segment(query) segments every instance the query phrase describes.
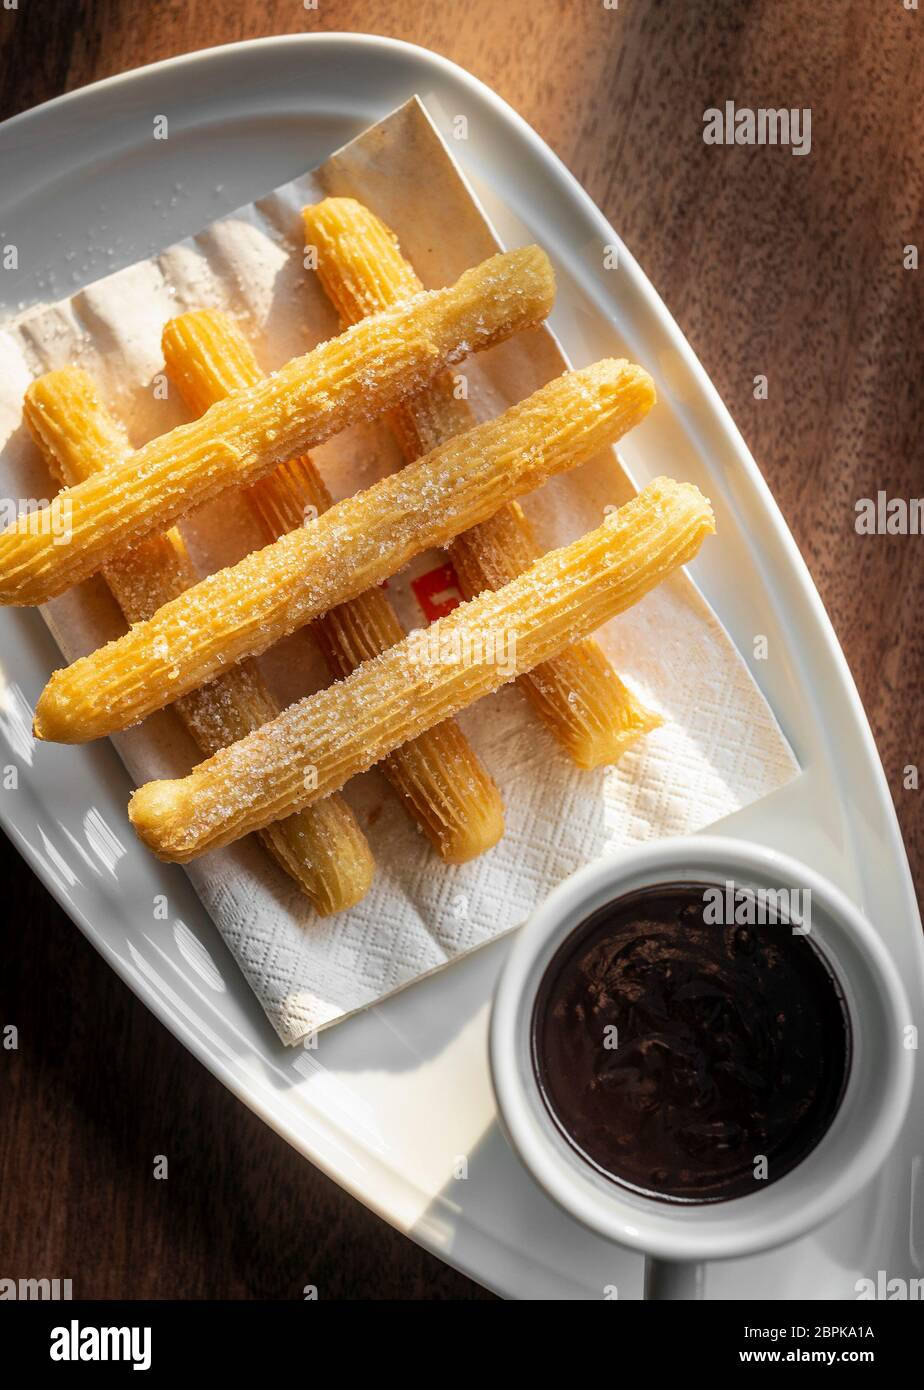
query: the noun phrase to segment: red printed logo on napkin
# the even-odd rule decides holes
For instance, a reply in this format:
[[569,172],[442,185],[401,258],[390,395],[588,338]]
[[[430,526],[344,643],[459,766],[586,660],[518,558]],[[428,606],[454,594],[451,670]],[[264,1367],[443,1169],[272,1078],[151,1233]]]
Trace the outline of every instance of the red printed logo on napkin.
[[453,566],[448,562],[429,571],[413,581],[411,587],[427,621],[431,622],[448,614],[464,600]]

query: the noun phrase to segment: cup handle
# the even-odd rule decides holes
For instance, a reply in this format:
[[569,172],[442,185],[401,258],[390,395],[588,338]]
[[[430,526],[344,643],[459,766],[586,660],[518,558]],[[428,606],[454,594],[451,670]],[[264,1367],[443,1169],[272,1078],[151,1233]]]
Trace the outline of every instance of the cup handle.
[[705,1265],[698,1262],[679,1262],[657,1259],[646,1255],[644,1277],[644,1300],[649,1301],[688,1301],[704,1299]]

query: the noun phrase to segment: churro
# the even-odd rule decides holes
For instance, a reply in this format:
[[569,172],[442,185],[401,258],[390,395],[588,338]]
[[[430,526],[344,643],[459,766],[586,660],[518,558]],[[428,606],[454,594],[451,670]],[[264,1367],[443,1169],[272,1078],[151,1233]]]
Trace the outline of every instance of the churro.
[[[646,708],[618,677],[598,644],[590,637],[561,651],[556,657],[519,677],[518,685],[546,726],[579,766],[586,769],[614,762],[641,736],[662,723],[659,716]],[[403,256],[396,235],[366,207],[352,198],[334,197],[303,209],[307,240],[316,247],[319,278],[346,326],[404,301],[424,289],[414,269]],[[488,587],[497,589],[524,571],[540,554],[526,516],[517,502],[507,503],[494,516],[456,538],[448,549],[463,594],[470,599]],[[473,426],[475,415],[453,376],[444,370],[423,391],[402,401],[389,415],[390,424],[408,462]]]
[[423,385],[444,365],[541,320],[550,310],[555,284],[547,256],[533,247],[492,258],[462,275],[453,287],[423,294],[383,314],[373,316],[284,366],[279,372],[214,405],[200,420],[171,430],[106,471],[105,477],[95,474],[64,490],[53,503],[20,516],[0,534],[0,603],[42,603],[98,570],[107,560],[148,535],[164,530],[182,515],[230,486],[243,486],[360,419],[374,418]]
[[[182,779],[154,781],[136,790],[128,814],[141,837],[159,857],[184,862],[328,794],[411,738],[549,657],[639,600],[667,575],[692,558],[714,526],[711,506],[694,486],[659,478],[596,529],[571,545],[545,555],[510,583],[464,604],[423,632],[412,634],[335,685],[292,706],[271,723],[209,759]],[[486,641],[475,652],[473,635],[502,634],[516,636],[514,660],[503,665],[489,658]],[[468,636],[470,661],[456,659]]]
[[536,487],[549,476],[577,465],[641,420],[654,400],[654,387],[646,371],[624,361],[607,360],[561,376],[497,418],[460,435],[358,495],[338,503],[309,524],[199,583],[123,636],[54,675],[39,699],[34,722],[37,737],[76,743],[126,727],[210,679],[222,668],[262,651],[283,636],[381,581],[422,550],[444,543],[497,511],[502,502]]
[[[500,840],[504,827],[501,794],[454,720],[437,725],[386,758],[381,766],[404,806],[447,863],[462,863],[482,853]],[[263,376],[251,347],[235,324],[220,312],[205,310],[180,315],[165,326],[162,341],[166,366],[190,410],[200,413],[232,392],[254,385]],[[312,629],[334,675],[340,677],[402,639],[405,634],[387,596],[375,587],[317,620]],[[309,456],[303,456],[282,465],[243,492],[269,542],[305,524],[306,518],[327,511],[333,503],[327,488]]]
[[[337,795],[264,828],[259,835],[265,847],[299,885],[322,916],[343,910],[360,901],[371,884],[375,864],[365,838],[347,802]],[[57,481],[74,484],[96,472],[118,466],[131,450],[120,426],[102,404],[90,376],[79,369],[67,368],[41,376],[26,390],[23,417]],[[176,702],[176,710],[202,752],[208,756],[277,716],[279,710],[252,661],[246,661]],[[129,623],[141,621],[199,580],[180,534],[175,528],[161,536],[150,537],[103,568],[105,579]]]

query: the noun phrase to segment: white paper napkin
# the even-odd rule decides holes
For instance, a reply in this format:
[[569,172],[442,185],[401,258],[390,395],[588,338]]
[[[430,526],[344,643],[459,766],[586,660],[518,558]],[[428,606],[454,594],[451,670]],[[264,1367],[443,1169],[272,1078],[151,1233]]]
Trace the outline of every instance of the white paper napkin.
[[[444,867],[376,771],[355,780],[346,793],[370,839],[378,867],[373,888],[360,906],[325,922],[252,838],[189,865],[190,877],[282,1041],[289,1043],[387,995],[521,923],[549,889],[574,869],[618,846],[699,829],[784,785],[799,769],[772,713],[713,614],[685,575],[676,576],[599,634],[621,675],[667,722],[613,768],[589,774],[575,770],[512,686],[483,701],[459,720],[504,793],[507,831],[501,844],[472,864]],[[22,393],[34,375],[73,362],[92,373],[137,446],[187,417],[164,382],[159,336],[165,320],[192,307],[219,307],[243,322],[268,370],[337,331],[335,316],[304,261],[300,207],[329,193],[356,195],[394,227],[426,285],[443,285],[497,248],[492,230],[419,102],[411,101],[331,158],[325,165],[152,258],[116,273],[60,303],[27,311],[0,331],[0,486],[5,499],[50,497],[52,484],[21,420]],[[609,450],[591,464],[548,485],[527,504],[541,541],[551,548],[600,523],[605,506],[624,502],[632,487]],[[547,331],[537,329],[466,363],[475,407],[486,417],[530,392],[563,369],[559,350]],[[67,661],[125,629],[103,582],[95,578],[42,609]],[[365,426],[339,436],[314,454],[336,497],[352,493],[400,464],[385,426]],[[199,757],[176,717],[164,711],[114,740],[135,781],[184,773]],[[182,526],[203,572],[233,561],[261,542],[243,507],[226,495]],[[292,636],[260,660],[266,678],[284,702],[328,680],[308,633]],[[389,582],[389,591],[410,628],[424,621],[409,583],[442,561],[429,554]]]

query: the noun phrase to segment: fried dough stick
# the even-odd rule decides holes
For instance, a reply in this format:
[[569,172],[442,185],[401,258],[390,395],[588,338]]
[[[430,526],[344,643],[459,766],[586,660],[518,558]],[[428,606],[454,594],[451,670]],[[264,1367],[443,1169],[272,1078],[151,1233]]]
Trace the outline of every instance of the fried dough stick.
[[[153,781],[134,792],[128,815],[143,841],[160,857],[183,862],[326,795],[406,741],[555,654],[561,648],[639,600],[663,578],[693,557],[714,526],[711,507],[695,486],[658,478],[598,528],[567,547],[547,554],[503,588],[485,593],[358,668],[344,680],[290,707],[273,722],[212,757],[182,779]],[[497,649],[483,639],[476,650],[475,635],[502,637],[510,662],[491,660]],[[457,660],[468,638],[468,660]]]
[[[386,757],[382,768],[405,807],[447,863],[464,863],[494,846],[504,833],[503,807],[499,791],[455,721],[445,721]],[[222,313],[208,310],[187,313],[167,323],[162,338],[166,367],[191,412],[202,413],[218,400],[255,384],[263,375],[249,344],[235,324]],[[383,590],[374,587],[321,618],[312,628],[334,676],[341,677],[402,639],[405,633]],[[275,471],[243,491],[268,541],[274,540],[329,509],[333,500],[310,458],[304,456],[278,466]]]
[[[265,847],[306,894],[321,916],[341,911],[361,901],[371,883],[375,865],[368,844],[347,803],[336,795],[264,828],[259,835]],[[99,399],[94,384],[85,371],[69,368],[43,375],[28,388],[24,404],[25,420],[57,481],[71,485],[99,470],[118,465],[129,451],[127,439]],[[176,710],[203,754],[210,755],[278,716],[279,710],[253,663],[248,660],[176,702]],[[175,528],[160,536],[150,537],[125,555],[109,562],[102,573],[129,624],[146,619],[160,606],[199,581],[179,532]]]
[[395,573],[416,553],[447,541],[495,512],[504,500],[530,490],[553,474],[575,466],[640,421],[652,403],[655,389],[647,372],[624,361],[607,360],[562,376],[497,418],[470,430],[355,496],[339,502],[310,524],[200,582],[123,636],[53,675],[37,703],[34,728],[37,737],[76,743],[124,728],[205,682],[227,666],[265,650],[277,640]]
[[96,473],[63,492],[49,505],[16,518],[0,535],[0,603],[40,604],[97,571],[104,562],[146,536],[164,530],[182,515],[229,487],[247,484],[360,419],[373,418],[425,384],[442,366],[541,320],[549,311],[554,295],[554,280],[548,258],[537,246],[495,257],[464,273],[453,287],[416,296],[413,301],[371,318],[287,364],[274,375],[214,405],[200,420],[174,428],[100,476]]
[[[521,676],[517,683],[547,727],[579,767],[587,769],[615,762],[639,737],[662,724],[661,717],[646,709],[618,677],[597,642],[589,638],[563,649],[557,656]],[[351,198],[329,198],[302,210],[307,239],[317,247],[319,278],[346,326],[404,301],[424,289],[415,271],[402,254],[394,233],[364,205]],[[513,502],[450,544],[449,554],[465,597],[473,598],[487,588],[497,589],[521,573],[541,554],[520,504]],[[419,394],[405,399],[388,418],[408,462],[472,427],[476,420],[467,400],[458,397],[452,375],[443,371]]]

